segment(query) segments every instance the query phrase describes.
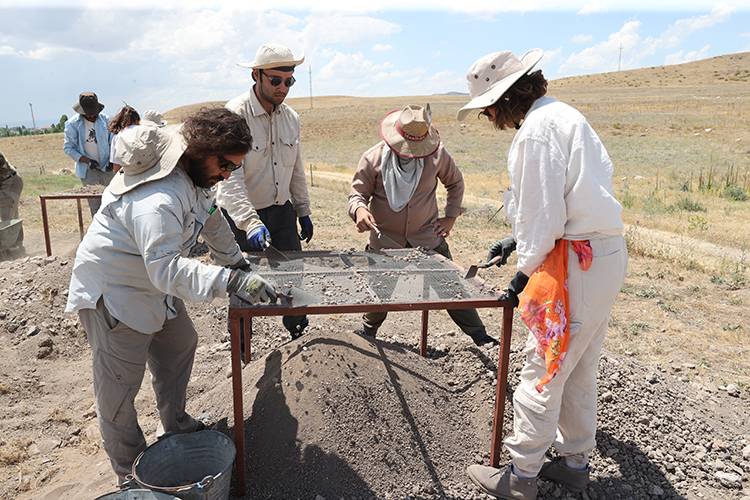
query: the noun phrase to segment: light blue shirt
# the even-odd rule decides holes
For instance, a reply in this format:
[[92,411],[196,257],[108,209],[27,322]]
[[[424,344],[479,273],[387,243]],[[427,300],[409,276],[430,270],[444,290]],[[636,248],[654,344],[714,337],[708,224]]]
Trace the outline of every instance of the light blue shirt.
[[[226,287],[231,270],[219,266],[237,263],[242,255],[227,222],[219,211],[214,208],[214,191],[196,187],[186,173],[179,166],[166,177],[146,183],[118,197],[105,188],[101,206],[78,248],[70,283],[66,312],[95,308],[100,296],[111,315],[134,330],[148,335],[161,330],[165,321],[176,317],[173,296],[188,302],[205,302],[227,295]],[[200,233],[208,246],[217,265],[204,263],[188,256]]]
[[[66,122],[64,130],[64,152],[75,161],[75,172],[76,176],[82,179],[86,177],[88,165],[79,161],[81,156],[85,156],[85,149],[84,144],[86,139],[85,126],[85,118],[78,114]],[[94,159],[98,162],[102,169],[106,168],[109,163],[111,135],[107,128],[108,122],[108,117],[100,112],[94,125],[95,130],[99,157]]]

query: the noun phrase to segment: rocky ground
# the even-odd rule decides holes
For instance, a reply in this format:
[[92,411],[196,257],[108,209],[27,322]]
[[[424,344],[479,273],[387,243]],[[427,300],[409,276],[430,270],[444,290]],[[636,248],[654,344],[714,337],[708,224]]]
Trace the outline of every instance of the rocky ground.
[[[483,498],[462,472],[471,463],[487,463],[498,348],[475,348],[442,312],[431,314],[429,358],[417,355],[418,316],[414,313],[391,314],[376,342],[349,333],[359,324],[355,316],[313,317],[309,335],[290,343],[275,319],[256,321],[253,360],[244,370],[250,498]],[[72,259],[34,257],[0,264],[0,432],[0,498],[87,498],[110,491],[113,483],[96,427],[86,338],[75,317],[62,314]],[[750,471],[750,425],[748,394],[733,384],[718,386],[690,376],[698,368],[690,363],[648,366],[631,357],[605,353],[600,368],[599,434],[592,460],[593,480],[582,498],[748,498]],[[189,307],[201,337],[188,399],[190,412],[212,421],[231,425],[225,302]],[[158,421],[150,389],[144,386],[137,403],[145,431],[152,440]],[[514,387],[521,364],[522,335],[515,335],[509,384]],[[540,481],[542,498],[573,498],[564,488]],[[481,313],[488,324],[498,324],[499,312]],[[506,430],[510,422],[510,407],[506,416]]]

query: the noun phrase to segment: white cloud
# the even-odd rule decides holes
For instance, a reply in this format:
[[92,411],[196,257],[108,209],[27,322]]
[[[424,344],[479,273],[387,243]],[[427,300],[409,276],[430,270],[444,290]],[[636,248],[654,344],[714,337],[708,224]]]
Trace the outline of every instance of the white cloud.
[[372,47],[372,51],[377,52],[383,52],[391,50],[393,47],[389,44],[377,43]]
[[580,15],[587,15],[602,12],[604,11],[604,6],[600,0],[593,0],[583,5],[577,12]]
[[593,36],[589,34],[578,34],[574,36],[573,36],[570,41],[575,44],[583,44],[591,42],[593,40]]
[[[621,57],[621,70],[641,66],[644,60],[666,49],[678,48],[692,34],[722,22],[730,16],[733,10],[725,5],[715,6],[709,14],[679,19],[670,25],[660,34],[654,37],[643,37],[640,32],[642,26],[640,21],[634,20],[625,22],[619,31],[609,35],[607,39],[570,55],[560,67],[559,71],[561,75],[568,75],[584,73],[616,71]],[[685,52],[681,50],[671,55],[670,60],[698,56],[708,50],[704,48],[699,51]]]
[[688,62],[707,58],[710,50],[711,46],[708,44],[698,50],[685,52],[681,50],[675,53],[666,56],[664,64],[668,65],[685,63]]

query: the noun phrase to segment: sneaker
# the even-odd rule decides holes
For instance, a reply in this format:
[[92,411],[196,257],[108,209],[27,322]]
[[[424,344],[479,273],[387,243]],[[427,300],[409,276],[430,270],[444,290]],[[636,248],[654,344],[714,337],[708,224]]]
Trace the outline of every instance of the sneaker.
[[573,492],[579,492],[584,490],[590,481],[590,468],[587,466],[584,470],[579,470],[569,467],[565,461],[564,457],[556,457],[549,461],[545,461],[539,473],[539,477],[563,485]]
[[354,333],[358,335],[373,339],[375,338],[377,333],[377,329],[369,327],[362,325],[362,326],[354,330]]
[[538,491],[536,478],[521,478],[512,472],[511,464],[502,469],[498,469],[491,467],[476,464],[467,467],[467,474],[474,484],[482,491],[497,498],[512,500],[536,500]]

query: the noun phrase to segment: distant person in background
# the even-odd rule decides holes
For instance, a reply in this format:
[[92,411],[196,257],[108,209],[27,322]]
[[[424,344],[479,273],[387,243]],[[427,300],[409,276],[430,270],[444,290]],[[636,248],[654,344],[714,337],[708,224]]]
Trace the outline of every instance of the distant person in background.
[[[304,169],[300,149],[300,127],[298,114],[283,102],[295,80],[293,74],[296,67],[304,61],[304,57],[297,59],[287,47],[274,44],[263,44],[257,51],[255,60],[245,67],[251,68],[254,84],[251,89],[229,101],[225,108],[241,115],[247,122],[253,138],[253,146],[244,158],[243,167],[235,171],[218,189],[217,202],[226,215],[238,243],[243,251],[261,251],[269,244],[282,251],[300,251],[302,238],[309,243],[313,236],[313,226]],[[308,325],[306,316],[285,316],[282,322],[293,338],[299,337]],[[297,222],[301,230],[297,232]]]
[[[64,152],[75,161],[75,175],[80,178],[83,185],[98,185],[107,186],[111,180],[114,174],[110,165],[110,151],[111,135],[108,129],[108,117],[100,112],[105,108],[98,100],[97,94],[90,92],[85,92],[80,94],[78,102],[72,108],[79,114],[66,122],[64,130]],[[92,216],[98,211],[100,204],[99,200],[88,200],[89,205]]]
[[166,126],[168,122],[164,119],[162,114],[155,110],[149,109],[143,113],[143,121],[148,122],[157,126],[160,127]]
[[[533,70],[544,54],[537,48],[519,58],[507,51],[489,54],[474,62],[467,75],[471,101],[458,112],[459,121],[474,110],[498,130],[516,129],[507,157],[510,187],[505,196],[505,207],[513,234],[491,245],[488,259],[501,255],[504,261],[514,250],[518,252],[517,271],[502,297],[519,308],[519,315],[529,330],[525,348],[526,359],[513,394],[513,432],[503,440],[512,462],[502,469],[475,464],[466,469],[471,480],[485,493],[504,499],[537,499],[537,476],[564,485],[571,491],[581,492],[589,485],[589,455],[596,445],[597,411],[597,371],[612,307],[625,278],[627,257],[620,203],[615,199],[612,184],[613,164],[601,140],[580,111],[547,95],[547,81],[540,70]],[[548,461],[546,454],[553,444],[559,456]]]
[[[364,153],[353,177],[347,210],[360,232],[370,231],[368,249],[424,247],[450,259],[451,254],[446,240],[460,214],[464,190],[463,176],[441,141],[437,129],[432,126],[430,109],[411,105],[388,114],[381,124],[380,135],[384,139]],[[448,310],[451,319],[478,345],[497,342],[486,333],[483,323],[475,309]],[[364,313],[362,329],[357,332],[373,337],[386,318],[386,312]],[[436,195],[438,180],[447,189],[447,198],[444,217],[439,217]]]
[[111,137],[110,156],[110,161],[112,165],[112,169],[113,173],[117,173],[121,166],[115,162],[116,148],[116,137],[121,131],[133,126],[140,124],[140,116],[134,108],[126,104],[119,112],[112,117],[108,125],[108,129],[112,135]]
[[0,220],[19,219],[19,210],[18,210],[20,198],[23,187],[23,182],[16,170],[6,159],[4,155],[0,152]]

